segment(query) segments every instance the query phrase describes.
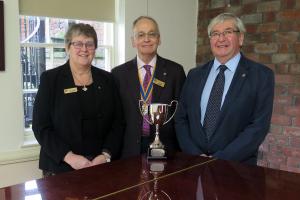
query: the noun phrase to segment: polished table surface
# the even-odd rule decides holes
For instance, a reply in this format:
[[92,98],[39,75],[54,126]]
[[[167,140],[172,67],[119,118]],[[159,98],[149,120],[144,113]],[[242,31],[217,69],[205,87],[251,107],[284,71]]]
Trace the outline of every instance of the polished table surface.
[[143,156],[135,157],[84,169],[66,173],[47,178],[29,181],[24,183],[0,189],[0,200],[58,200],[62,199],[67,200],[86,200],[90,199],[121,200],[167,199],[178,200],[281,200],[300,200],[300,174],[293,173],[254,166],[245,165],[232,162],[213,159],[197,156],[192,156],[179,153],[175,156],[165,161],[152,161],[148,162]]

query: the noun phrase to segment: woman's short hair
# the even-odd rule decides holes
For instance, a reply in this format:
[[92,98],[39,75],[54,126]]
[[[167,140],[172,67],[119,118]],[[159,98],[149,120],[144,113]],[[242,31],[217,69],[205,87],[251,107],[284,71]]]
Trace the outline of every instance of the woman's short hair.
[[232,13],[224,13],[220,14],[214,18],[213,18],[209,24],[207,29],[208,33],[208,35],[210,35],[213,27],[218,24],[221,23],[222,23],[227,20],[233,20],[234,22],[235,28],[237,28],[239,32],[244,33],[246,33],[246,29],[241,19]]
[[98,38],[97,40],[97,35],[95,30],[91,25],[82,23],[77,23],[79,24],[72,24],[69,28],[66,34],[65,35],[65,44],[69,47],[70,47],[73,37],[79,36],[82,35],[84,36],[93,38],[95,46],[97,49]]

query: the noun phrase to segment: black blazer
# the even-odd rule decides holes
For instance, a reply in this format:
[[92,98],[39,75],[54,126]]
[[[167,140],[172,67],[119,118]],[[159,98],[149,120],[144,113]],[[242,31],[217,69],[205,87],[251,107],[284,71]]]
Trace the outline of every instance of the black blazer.
[[[122,153],[122,157],[127,157],[140,154],[141,148],[142,120],[142,116],[139,110],[139,101],[141,98],[139,88],[140,85],[138,76],[137,61],[135,57],[134,59],[114,68],[112,71],[114,77],[117,83],[121,98],[126,124]],[[156,66],[155,78],[165,83],[164,87],[154,84],[152,96],[152,103],[162,103],[169,104],[173,100],[178,100],[180,95],[181,90],[186,77],[182,66],[174,62],[158,56]],[[160,138],[162,142],[166,147],[168,151],[180,150],[178,144],[176,137],[173,118],[171,121],[160,128]],[[151,142],[154,138],[154,126],[151,126]]]
[[[39,89],[35,101],[33,113],[33,130],[36,138],[41,146],[39,166],[43,170],[47,170],[55,173],[72,170],[72,168],[66,163],[63,160],[68,151],[72,151],[77,154],[86,155],[82,148],[83,142],[82,123],[82,119],[79,101],[77,92],[65,93],[63,90],[75,87],[69,64],[68,62],[61,66],[44,72],[41,76]],[[119,152],[122,140],[123,126],[123,119],[122,110],[117,90],[111,74],[105,71],[92,66],[91,70],[93,79],[93,87],[96,87],[96,95],[97,127],[97,133],[95,133],[95,140],[98,140],[98,146],[92,146],[94,153],[98,155],[104,149],[110,152],[113,158],[117,156]]]
[[247,59],[242,55],[230,86],[221,109],[221,113],[217,123],[217,127],[211,138],[209,143],[207,142],[204,129],[201,123],[201,109],[200,104],[202,92],[213,63],[212,61],[200,67],[196,67],[189,72],[187,79],[183,88],[178,110],[175,117],[176,125],[176,131],[180,146],[184,152],[199,155],[203,153],[212,155],[218,158],[243,162],[251,164],[256,164],[258,148],[263,141],[269,129],[273,106],[274,88],[274,75],[271,69],[265,66]]

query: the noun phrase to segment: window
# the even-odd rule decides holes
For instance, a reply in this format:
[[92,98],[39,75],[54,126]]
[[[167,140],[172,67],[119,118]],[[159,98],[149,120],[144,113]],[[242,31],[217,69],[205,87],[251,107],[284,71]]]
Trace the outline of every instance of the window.
[[27,16],[20,16],[20,37],[21,47],[20,51],[21,53],[20,58],[22,69],[23,91],[24,115],[24,123],[26,131],[31,131],[32,121],[32,114],[33,106],[39,83],[40,75],[46,70],[54,68],[66,62],[68,58],[64,48],[64,37],[69,25],[80,22],[92,25],[96,30],[98,38],[98,46],[95,57],[92,64],[97,67],[109,71],[111,66],[113,66],[112,60],[113,44],[113,23],[77,20],[73,20],[54,18]]

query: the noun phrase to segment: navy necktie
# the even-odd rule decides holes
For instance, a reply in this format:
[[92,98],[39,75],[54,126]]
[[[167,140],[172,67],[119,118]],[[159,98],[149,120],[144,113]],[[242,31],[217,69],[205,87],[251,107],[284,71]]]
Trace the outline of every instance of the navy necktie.
[[224,73],[227,68],[226,65],[220,65],[219,68],[219,72],[214,82],[209,98],[206,110],[204,121],[204,127],[208,141],[209,141],[216,127],[216,125],[221,108],[221,105],[224,88],[225,80],[225,75]]

